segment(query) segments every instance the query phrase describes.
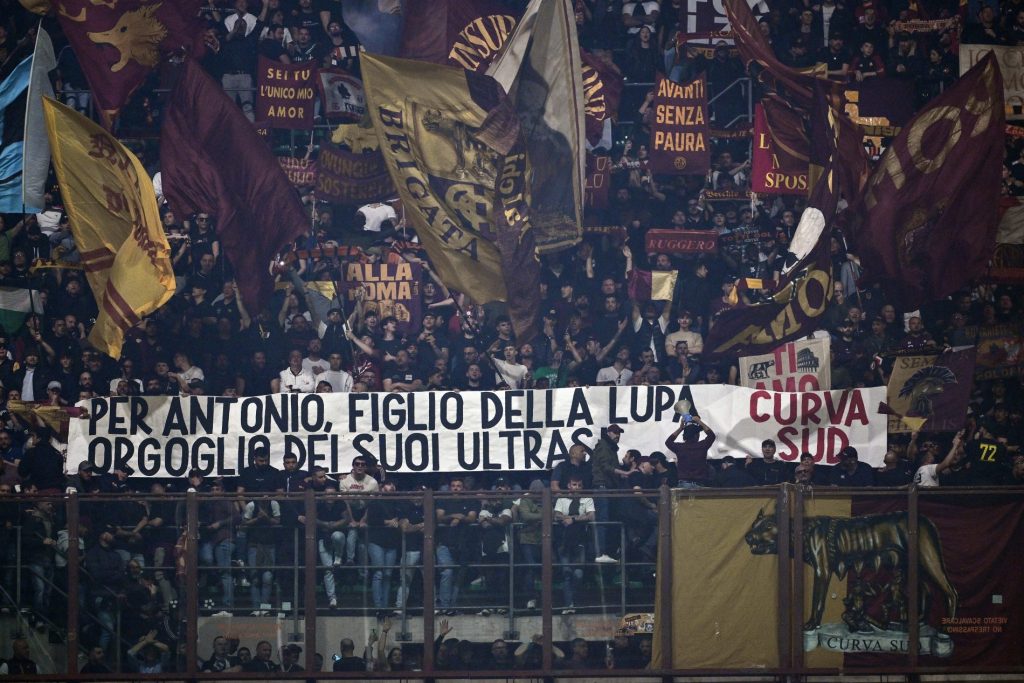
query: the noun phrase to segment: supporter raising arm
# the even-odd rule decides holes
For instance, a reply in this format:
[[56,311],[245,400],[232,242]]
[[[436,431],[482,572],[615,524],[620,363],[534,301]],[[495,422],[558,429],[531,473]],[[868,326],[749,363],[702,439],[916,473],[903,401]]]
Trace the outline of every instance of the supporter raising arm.
[[[709,451],[716,438],[716,434],[697,416],[693,416],[689,422],[684,419],[677,428],[666,440],[665,446],[676,455],[680,488],[699,488],[709,485],[709,477],[707,460]],[[681,432],[683,436],[683,443],[675,442]],[[705,439],[700,438],[702,433],[706,435]]]

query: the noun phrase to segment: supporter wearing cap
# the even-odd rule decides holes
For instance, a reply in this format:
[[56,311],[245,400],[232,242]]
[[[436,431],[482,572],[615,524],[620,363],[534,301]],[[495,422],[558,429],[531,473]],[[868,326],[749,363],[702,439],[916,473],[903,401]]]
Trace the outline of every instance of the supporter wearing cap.
[[666,485],[672,488],[677,488],[679,479],[676,464],[669,462],[665,453],[659,451],[655,451],[648,456],[653,467],[653,472],[658,486]]
[[827,75],[830,79],[845,81],[848,73],[850,54],[846,47],[842,32],[833,28],[828,35],[828,45],[819,53],[818,62],[825,62]]
[[[599,491],[616,488],[615,470],[619,464],[619,441],[624,430],[619,424],[611,424],[604,430],[592,453],[591,461],[593,476],[593,488]],[[617,561],[608,554],[607,525],[601,522],[608,522],[611,503],[610,499],[599,494],[595,498],[595,509],[597,525],[595,549],[596,561],[600,563],[613,563]]]
[[899,32],[895,38],[895,49],[890,50],[886,68],[888,77],[910,80],[919,77],[923,69],[923,63],[917,52],[917,45],[912,35],[907,32]]
[[67,486],[67,493],[73,490],[77,493],[97,493],[100,489],[100,478],[96,476],[95,469],[91,462],[83,461],[78,465],[76,474],[68,477]]
[[761,445],[761,458],[746,457],[744,467],[758,485],[773,485],[783,483],[789,480],[791,476],[791,469],[788,464],[776,457],[776,442],[771,439],[765,439]]
[[759,483],[745,468],[738,464],[737,459],[731,455],[727,455],[720,461],[720,469],[716,474],[714,480],[714,486],[724,488],[737,488],[755,486]]
[[847,446],[840,451],[839,455],[840,463],[832,469],[830,480],[830,485],[844,487],[866,487],[874,485],[874,470],[865,463],[859,461],[857,450],[851,446]]

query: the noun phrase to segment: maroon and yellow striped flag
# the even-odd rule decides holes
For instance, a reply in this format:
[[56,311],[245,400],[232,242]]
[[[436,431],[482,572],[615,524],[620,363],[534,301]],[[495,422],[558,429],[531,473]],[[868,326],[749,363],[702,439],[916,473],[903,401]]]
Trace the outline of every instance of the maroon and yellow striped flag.
[[56,172],[75,241],[80,251],[87,278],[99,304],[99,315],[88,339],[94,346],[113,358],[120,356],[125,331],[167,301],[174,294],[175,284],[168,243],[161,227],[154,189],[146,171],[137,158],[115,138],[90,120],[49,98],[44,98],[44,112]]

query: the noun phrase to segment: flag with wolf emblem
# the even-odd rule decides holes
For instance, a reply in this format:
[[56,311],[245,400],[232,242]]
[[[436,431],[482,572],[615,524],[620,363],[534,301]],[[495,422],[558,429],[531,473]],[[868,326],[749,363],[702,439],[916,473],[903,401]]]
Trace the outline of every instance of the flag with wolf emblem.
[[529,168],[520,130],[520,122],[508,98],[493,78],[465,70],[415,61],[365,55],[362,70],[369,109],[387,166],[407,213],[443,282],[478,302],[507,301],[517,337],[529,334],[536,318],[540,269],[531,228]]
[[883,155],[866,186],[860,229],[853,234],[868,280],[879,281],[905,311],[953,293],[986,269],[995,247],[1004,152],[1004,120],[1002,79],[996,58],[990,53],[950,88],[933,100],[902,130]]
[[98,2],[94,0],[61,0],[55,3],[57,18],[63,31],[76,55],[95,98],[102,121],[108,129],[131,95],[145,80],[166,54],[185,52],[197,58],[205,51],[199,10],[205,3],[201,0],[164,0],[157,2],[142,0],[119,0],[115,2]]

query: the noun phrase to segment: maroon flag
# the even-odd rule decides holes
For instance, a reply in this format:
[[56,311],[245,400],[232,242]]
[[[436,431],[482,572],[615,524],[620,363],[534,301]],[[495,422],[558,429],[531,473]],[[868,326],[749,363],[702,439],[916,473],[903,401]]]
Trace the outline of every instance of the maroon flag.
[[265,121],[273,128],[308,130],[312,128],[315,93],[316,69],[308,63],[292,64],[285,64],[260,56],[258,64],[256,109],[256,120]]
[[654,173],[681,174],[702,174],[707,172],[710,166],[710,153],[706,80],[703,75],[689,83],[681,85],[659,75],[653,102],[654,120],[651,126],[650,155],[650,168]]
[[602,138],[605,122],[616,118],[623,87],[623,77],[617,66],[610,59],[606,60],[581,49],[582,77],[584,93],[586,138],[590,145],[596,146]]
[[328,143],[322,143],[318,159],[318,174],[316,188],[317,198],[341,204],[361,204],[380,201],[395,195],[395,189],[383,157],[378,149],[360,152],[356,152]]
[[494,0],[408,0],[403,7],[404,26],[399,57],[460,67],[472,71],[483,72],[498,53],[512,33],[518,19],[505,5]]
[[806,195],[808,188],[808,153],[809,143],[801,115],[785,103],[766,97],[761,104],[755,105],[751,177],[751,187],[756,192],[766,194]]
[[837,152],[841,131],[836,110],[826,105],[814,112],[817,117],[822,110],[826,120],[821,124],[830,134],[826,136],[812,136],[811,158],[820,155],[814,147],[818,144],[827,144],[825,171],[814,185],[789,248],[781,280],[772,297],[767,302],[724,310],[713,320],[704,349],[705,356],[712,357],[728,354],[749,355],[768,353],[778,345],[809,334],[817,328],[817,319],[825,312],[832,295],[832,270],[829,227],[835,216],[838,204],[839,184],[837,167],[840,163]]
[[938,355],[918,355],[896,356],[888,385],[887,402],[881,406],[879,412],[889,415],[889,433],[908,432],[922,430],[932,432],[957,431],[964,426],[973,382],[976,353],[975,346],[949,349]]
[[[809,171],[808,176],[809,184],[812,188],[828,168],[830,158],[835,154],[835,161],[832,165],[840,196],[846,199],[848,205],[855,206],[861,201],[863,189],[871,172],[871,164],[864,146],[862,129],[842,111],[842,107],[831,94],[829,85],[818,81],[813,84],[815,96],[810,113]],[[849,208],[842,212],[844,216],[852,212]]]
[[117,2],[98,2],[94,0],[62,0],[56,4],[58,21],[76,55],[96,101],[103,123],[108,129],[131,95],[144,81],[165,55],[182,51],[198,58],[205,49],[202,39],[203,24],[199,17],[199,8],[205,3],[200,0],[165,0],[161,2],[148,2],[144,0],[121,0]]
[[934,100],[907,125],[888,148],[868,182],[861,212],[863,223],[856,237],[857,247],[868,278],[881,282],[906,311],[954,292],[985,270],[995,247],[1004,145],[1003,84],[996,58],[990,53],[950,88]]
[[[723,0],[732,29],[734,41],[742,60],[762,82],[776,89],[781,85],[793,103],[800,107],[808,109],[813,105],[814,97],[813,83],[817,80],[821,80],[811,73],[791,68],[780,62],[761,32],[756,18],[745,0]],[[750,67],[754,63],[758,67]]]
[[608,193],[611,182],[611,169],[612,165],[610,156],[596,156],[587,152],[587,173],[585,184],[584,208],[603,209],[607,207],[608,201]]
[[[1019,670],[1024,660],[1024,619],[1024,583],[1020,579],[1021,550],[1024,545],[1024,503],[1018,493],[921,496],[918,509],[919,593],[922,598],[918,628],[920,666],[940,668],[952,672],[972,672],[984,667],[1003,670]],[[911,630],[907,620],[907,605],[916,598],[908,586],[906,556],[897,542],[885,548],[894,548],[903,565],[883,561],[877,568],[870,561],[861,565],[853,556],[840,554],[839,562],[847,561],[849,577],[838,593],[846,606],[864,600],[858,611],[866,626],[854,633],[837,617],[817,629],[819,645],[845,654],[836,664],[851,672],[864,667],[886,667],[906,660]],[[851,500],[849,532],[877,547],[888,534],[901,535],[907,501],[896,496],[859,496]],[[845,636],[830,638],[823,634],[835,633],[835,623]],[[879,588],[865,592],[863,588]]]
[[218,235],[236,272],[241,295],[249,311],[258,312],[269,296],[273,285],[268,273],[268,263],[283,247],[309,230],[309,218],[287,176],[272,153],[240,110],[194,60],[186,59],[170,99],[161,134],[161,167],[165,195],[179,215],[187,215],[195,210],[210,212],[217,216]]

